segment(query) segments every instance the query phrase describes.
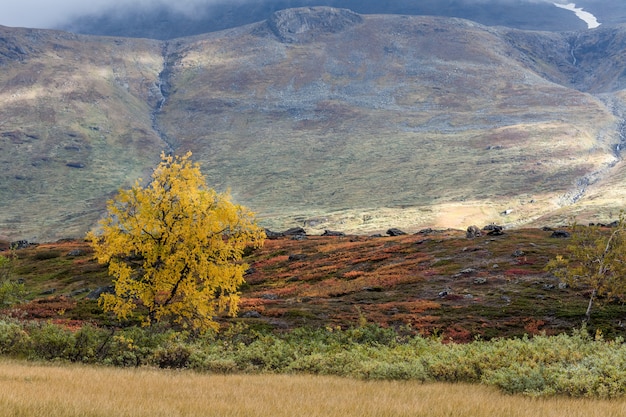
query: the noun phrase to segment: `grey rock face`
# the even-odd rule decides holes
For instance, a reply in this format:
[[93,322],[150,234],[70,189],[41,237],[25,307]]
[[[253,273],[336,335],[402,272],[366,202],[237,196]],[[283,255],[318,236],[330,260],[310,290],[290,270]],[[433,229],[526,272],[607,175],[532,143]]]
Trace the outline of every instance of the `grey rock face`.
[[362,22],[361,16],[347,9],[340,9],[325,7],[306,7],[283,10],[276,12],[268,19],[268,24],[273,33],[284,43],[305,43],[313,39],[321,33],[338,33],[349,27]]

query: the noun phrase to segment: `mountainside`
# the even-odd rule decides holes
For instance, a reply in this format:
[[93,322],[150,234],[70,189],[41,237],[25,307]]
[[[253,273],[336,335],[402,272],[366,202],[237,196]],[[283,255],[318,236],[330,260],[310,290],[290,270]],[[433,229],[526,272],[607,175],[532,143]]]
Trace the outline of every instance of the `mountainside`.
[[[194,6],[191,13],[176,9],[165,4],[153,3],[148,7],[142,2],[126,4],[113,3],[109,8],[97,13],[80,15],[58,28],[78,33],[113,36],[150,38],[166,40],[232,28],[268,19],[274,12],[290,8],[324,6],[349,9],[361,14],[384,14],[441,16],[462,18],[491,26],[504,26],[527,30],[560,31],[584,30],[588,26],[572,12],[556,7],[551,1],[523,0],[483,0],[479,1],[459,0],[386,0],[279,0],[207,1],[197,0],[187,2],[187,6]],[[595,14],[605,26],[626,22],[626,11],[621,0],[578,0],[575,4]]]
[[107,198],[139,177],[147,178],[162,150],[193,151],[211,185],[221,190],[230,188],[235,200],[256,210],[263,224],[276,229],[302,224],[312,232],[329,228],[365,234],[397,225],[409,230],[429,226],[461,227],[488,222],[512,225],[563,222],[573,213],[595,221],[611,220],[623,205],[626,174],[620,153],[623,147],[626,30],[622,27],[563,33],[531,32],[482,26],[466,20],[432,17],[360,15],[344,9],[304,8],[278,12],[266,21],[220,32],[166,42],[85,36],[53,31],[0,28],[0,159],[0,235],[40,240],[81,235],[102,213]]

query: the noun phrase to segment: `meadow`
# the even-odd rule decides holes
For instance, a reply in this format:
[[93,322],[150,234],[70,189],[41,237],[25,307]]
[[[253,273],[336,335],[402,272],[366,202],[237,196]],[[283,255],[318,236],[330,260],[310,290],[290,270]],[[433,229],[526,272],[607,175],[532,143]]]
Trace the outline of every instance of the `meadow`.
[[[199,335],[169,327],[143,328],[132,317],[122,323],[103,312],[96,301],[86,296],[94,287],[106,288],[112,282],[105,269],[95,263],[89,247],[82,241],[65,241],[36,245],[6,253],[11,258],[10,271],[25,293],[23,302],[6,309],[0,317],[0,356],[11,360],[45,361],[74,368],[75,364],[123,368],[128,370],[167,369],[163,375],[204,375],[280,379],[290,377],[316,380],[322,377],[343,378],[344,384],[398,383],[402,386],[440,386],[450,390],[471,387],[471,397],[474,389],[535,398],[573,398],[621,400],[626,392],[626,347],[623,328],[626,307],[620,302],[606,299],[595,308],[587,328],[580,328],[588,296],[584,289],[564,287],[543,267],[566,247],[567,239],[551,239],[549,230],[507,230],[504,235],[467,239],[460,230],[432,231],[395,237],[309,236],[302,241],[286,238],[270,240],[246,259],[250,266],[243,290],[239,317],[219,317],[221,332]],[[245,389],[242,398],[252,398]]]
[[135,417],[210,416],[231,417],[254,416],[258,417],[303,416],[311,417],[388,416],[469,417],[498,416],[521,417],[531,416],[558,417],[603,417],[622,416],[626,414],[626,400],[596,400],[561,398],[534,398],[506,395],[488,387],[463,384],[425,384],[413,381],[365,381],[336,377],[301,375],[213,375],[182,371],[107,368],[79,365],[47,365],[9,361],[0,361],[0,417],[68,417],[72,416],[95,417],[106,416]]

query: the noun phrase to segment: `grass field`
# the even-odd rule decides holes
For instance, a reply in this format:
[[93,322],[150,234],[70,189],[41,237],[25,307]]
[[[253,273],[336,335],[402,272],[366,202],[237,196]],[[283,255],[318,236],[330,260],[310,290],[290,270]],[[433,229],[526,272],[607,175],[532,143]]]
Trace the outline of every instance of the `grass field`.
[[146,369],[123,369],[70,366],[39,365],[25,362],[1,361],[0,369],[0,416],[56,417],[77,416],[126,416],[130,417],[151,416],[218,416],[222,417],[239,416],[275,417],[286,416],[328,417],[339,416],[423,416],[434,417],[447,416],[464,417],[501,416],[516,417],[535,416],[550,417],[565,416],[606,417],[626,415],[626,400],[608,401],[556,398],[540,399],[505,395],[484,386],[457,384],[423,384],[415,382],[368,382],[334,377],[273,375],[213,375]]

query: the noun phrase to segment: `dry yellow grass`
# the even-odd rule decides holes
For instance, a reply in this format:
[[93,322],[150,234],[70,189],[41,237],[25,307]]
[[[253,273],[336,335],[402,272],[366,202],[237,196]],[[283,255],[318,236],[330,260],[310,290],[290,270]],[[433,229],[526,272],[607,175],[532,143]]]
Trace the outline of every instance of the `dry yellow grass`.
[[223,376],[144,369],[121,369],[78,366],[47,366],[19,362],[1,361],[0,366],[0,416],[50,417],[65,416],[151,416],[218,416],[222,417],[237,416],[273,417],[288,416],[326,417],[341,416],[422,416],[435,417],[444,416],[467,417],[499,416],[518,417],[533,416],[552,417],[563,416],[606,417],[626,415],[626,400],[609,401],[576,400],[563,398],[537,399],[504,395],[486,387],[466,385],[422,384],[415,382],[367,382],[333,377],[254,375]]

